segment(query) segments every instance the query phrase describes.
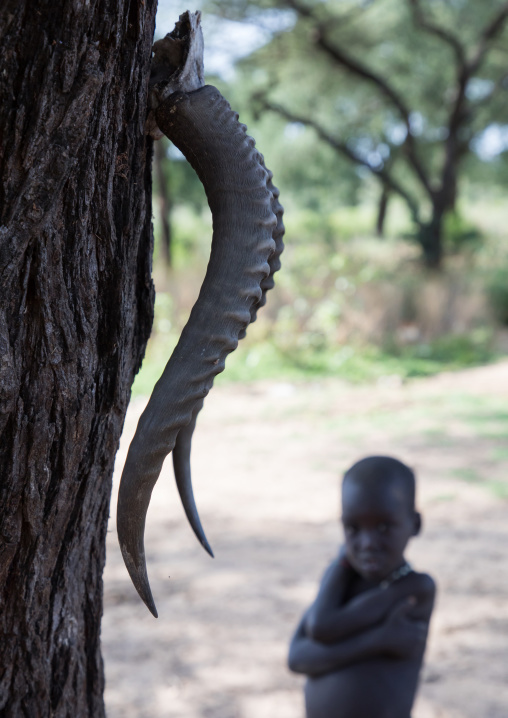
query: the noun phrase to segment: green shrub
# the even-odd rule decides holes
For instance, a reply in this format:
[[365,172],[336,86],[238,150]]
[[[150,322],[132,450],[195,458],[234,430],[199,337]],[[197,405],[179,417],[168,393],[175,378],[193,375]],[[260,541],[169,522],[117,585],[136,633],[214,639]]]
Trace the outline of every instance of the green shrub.
[[483,234],[474,224],[467,220],[458,212],[451,212],[446,215],[444,222],[443,235],[445,252],[449,254],[461,253],[466,248],[477,248],[480,244],[483,238]]
[[496,319],[504,326],[508,326],[508,267],[503,267],[496,270],[489,279],[486,284],[486,290],[490,305]]

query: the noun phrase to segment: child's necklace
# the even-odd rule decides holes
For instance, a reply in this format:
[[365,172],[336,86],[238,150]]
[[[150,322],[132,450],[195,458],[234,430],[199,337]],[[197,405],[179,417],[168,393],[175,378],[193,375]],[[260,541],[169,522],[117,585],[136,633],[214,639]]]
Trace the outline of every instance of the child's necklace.
[[379,584],[379,588],[384,589],[388,588],[392,584],[401,578],[413,571],[412,566],[406,561],[402,566],[395,570]]

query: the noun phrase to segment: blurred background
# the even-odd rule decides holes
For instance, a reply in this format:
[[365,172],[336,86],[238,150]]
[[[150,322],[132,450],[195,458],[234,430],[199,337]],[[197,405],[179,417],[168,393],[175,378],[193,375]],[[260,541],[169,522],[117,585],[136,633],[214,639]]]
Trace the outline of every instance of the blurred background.
[[[508,304],[508,3],[497,0],[212,0],[189,7],[180,1],[159,2],[156,37],[164,37],[184,10],[202,10],[207,82],[216,85],[240,115],[274,175],[285,208],[286,248],[268,303],[220,375],[200,417],[193,448],[194,483],[200,514],[217,557],[212,563],[196,543],[178,505],[169,463],[155,490],[147,522],[148,566],[161,619],[153,621],[130,585],[116,543],[113,505],[103,632],[109,717],[303,718],[301,681],[285,669],[286,645],[341,537],[337,526],[339,477],[349,464],[368,453],[392,453],[417,469],[426,530],[410,550],[416,565],[437,577],[440,593],[414,718],[506,718],[508,707],[508,596],[506,560],[508,480],[506,476]],[[180,152],[165,139],[156,143],[154,159],[154,274],[157,294],[154,330],[134,390],[116,470],[118,475],[138,417],[175,344],[198,293],[210,252],[211,218],[202,187]]]

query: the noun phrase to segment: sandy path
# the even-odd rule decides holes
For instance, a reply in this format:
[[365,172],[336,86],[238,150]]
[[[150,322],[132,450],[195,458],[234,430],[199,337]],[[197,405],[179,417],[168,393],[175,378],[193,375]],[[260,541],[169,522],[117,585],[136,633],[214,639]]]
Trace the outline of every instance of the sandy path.
[[[154,492],[147,522],[146,543],[149,575],[160,618],[153,620],[131,586],[117,546],[113,504],[106,566],[103,642],[107,679],[106,699],[109,718],[303,718],[301,680],[287,671],[285,663],[288,642],[301,613],[313,598],[320,575],[337,548],[338,476],[351,462],[368,453],[393,453],[417,468],[419,479],[419,503],[425,519],[424,533],[412,544],[408,558],[438,580],[439,596],[414,718],[506,718],[508,714],[508,573],[506,557],[508,530],[506,488],[508,363],[402,384],[391,377],[373,387],[352,387],[334,380],[298,385],[269,382],[246,386],[218,386],[211,392],[198,423],[193,450],[194,485],[202,521],[217,558],[213,561],[201,549],[187,525],[174,486],[171,463],[166,466]],[[131,405],[117,462],[116,483],[143,403],[138,400]]]

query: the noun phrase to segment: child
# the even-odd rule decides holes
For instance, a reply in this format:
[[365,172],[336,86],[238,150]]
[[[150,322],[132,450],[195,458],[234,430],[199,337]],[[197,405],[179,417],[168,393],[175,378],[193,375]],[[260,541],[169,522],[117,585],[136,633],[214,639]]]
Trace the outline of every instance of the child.
[[403,557],[409,538],[419,534],[422,519],[415,509],[415,478],[413,472],[401,462],[390,457],[374,456],[361,460],[345,473],[342,488],[342,520],[346,542],[324,575],[316,600],[303,616],[291,643],[288,662],[290,670],[307,675],[305,697],[307,718],[409,718],[417,687],[435,595],[435,583],[429,575],[415,572]]

